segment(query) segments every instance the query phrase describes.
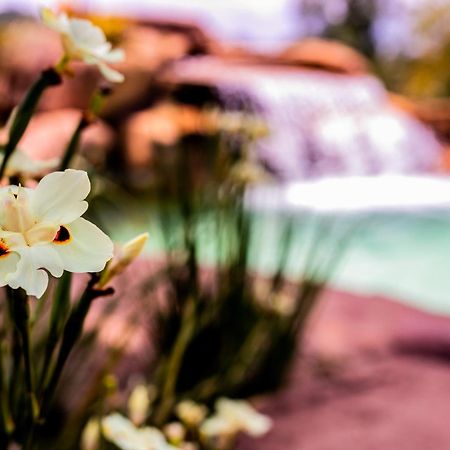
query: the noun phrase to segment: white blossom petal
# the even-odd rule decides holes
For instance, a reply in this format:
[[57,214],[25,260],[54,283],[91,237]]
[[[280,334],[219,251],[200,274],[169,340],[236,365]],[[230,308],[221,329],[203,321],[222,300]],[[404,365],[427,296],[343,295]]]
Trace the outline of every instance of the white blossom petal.
[[[54,276],[59,278],[63,273],[64,269],[63,262],[58,253],[50,243],[45,245],[40,245],[29,247],[29,257],[31,257],[33,266],[37,269],[41,269],[42,268],[48,271]],[[19,250],[19,254],[21,253]]]
[[33,214],[41,220],[60,224],[69,223],[78,218],[87,210],[88,204],[84,200],[90,191],[90,183],[87,172],[78,170],[68,169],[63,172],[54,172],[44,177],[33,192],[30,201],[30,206]]
[[106,54],[102,55],[102,59],[106,62],[111,63],[116,63],[121,62],[125,60],[125,53],[123,49],[117,48],[110,51]]
[[41,19],[44,24],[50,28],[61,33],[67,33],[69,30],[69,21],[67,15],[64,13],[57,15],[49,8],[41,8],[40,13]]
[[125,78],[124,75],[108,66],[102,62],[98,62],[97,65],[99,69],[102,74],[108,81],[112,82],[119,83],[123,82]]
[[8,280],[7,279],[8,275],[15,272],[17,267],[17,264],[20,258],[18,254],[14,252],[10,252],[0,257],[0,288],[8,284]]
[[272,426],[272,420],[268,417],[257,412],[251,405],[251,404],[243,400],[234,400],[226,398],[219,398],[216,402],[217,415],[235,426],[237,430],[248,433],[250,435],[256,437],[261,436],[268,432]]
[[169,444],[166,440],[162,432],[156,428],[150,427],[139,428],[135,427],[133,423],[125,417],[117,413],[113,413],[103,418],[101,422],[103,434],[105,438],[113,443],[122,450],[177,450],[177,448]]
[[16,250],[20,258],[16,266],[16,270],[6,275],[6,281],[12,288],[16,289],[20,287],[24,289],[28,295],[33,295],[40,298],[48,287],[48,276],[44,269],[47,269],[54,277],[60,277],[63,272],[63,264],[61,259],[51,244],[46,245],[39,245],[31,247],[26,246]]
[[65,242],[52,244],[55,249],[63,261],[64,269],[75,273],[96,272],[103,270],[106,264],[113,257],[113,244],[110,238],[104,233],[94,224],[82,218],[79,218],[73,222],[64,226],[68,231],[71,237]]
[[[74,42],[81,47],[85,47],[86,49],[95,48],[100,48],[107,43],[105,35],[102,29],[97,26],[93,25],[89,20],[85,19],[75,18],[71,18],[69,22],[69,26],[70,28],[69,32]],[[110,45],[105,49],[108,50],[111,48]]]
[[18,250],[20,257],[16,267],[16,271],[6,275],[7,284],[14,289],[22,288],[26,291],[28,295],[33,295],[39,298],[43,295],[48,285],[48,274],[44,270],[35,268],[33,257],[32,247],[24,247]]

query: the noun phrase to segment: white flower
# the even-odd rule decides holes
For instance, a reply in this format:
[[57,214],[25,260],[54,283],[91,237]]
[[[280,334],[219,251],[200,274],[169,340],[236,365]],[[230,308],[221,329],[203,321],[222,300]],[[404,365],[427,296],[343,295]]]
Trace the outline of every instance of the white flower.
[[[55,158],[47,160],[34,160],[29,155],[18,149],[15,150],[8,161],[5,173],[5,176],[9,177],[14,176],[25,176],[31,178],[36,177],[49,170],[54,168],[58,165],[59,159]],[[0,157],[0,165],[3,160],[4,156],[1,152]]]
[[107,41],[104,33],[102,29],[92,24],[89,20],[76,18],[69,18],[64,12],[57,15],[49,8],[44,8],[40,10],[43,23],[52,29],[60,33],[66,58],[70,60],[81,60],[88,64],[97,66],[105,78],[112,82],[121,82],[125,79],[122,74],[110,68],[106,63],[114,63],[123,61],[125,57],[123,50],[119,49],[112,49],[111,43]]
[[245,432],[252,436],[256,437],[261,436],[268,432],[272,426],[272,422],[270,418],[257,412],[248,402],[240,400],[233,400],[225,398],[219,398],[216,403],[216,408],[217,416],[227,421],[234,426],[237,431]]
[[132,422],[125,417],[117,413],[114,413],[102,419],[102,429],[104,437],[113,443],[122,450],[176,450],[176,448],[168,444],[164,436],[160,430],[152,427],[136,428]]
[[64,270],[77,273],[98,272],[102,270],[113,254],[113,245],[109,237],[93,224],[81,217],[89,207],[85,200],[90,190],[90,183],[86,172],[69,169],[63,172],[54,172],[44,177],[34,189],[15,186],[10,186],[0,189],[0,286],[8,285],[13,288],[23,288],[29,295],[42,296],[48,286],[48,270],[54,277],[60,277]]
[[222,436],[228,436],[235,435],[238,431],[233,423],[222,417],[218,415],[213,415],[207,419],[203,422],[200,428],[200,432],[202,436],[209,438],[217,437]]

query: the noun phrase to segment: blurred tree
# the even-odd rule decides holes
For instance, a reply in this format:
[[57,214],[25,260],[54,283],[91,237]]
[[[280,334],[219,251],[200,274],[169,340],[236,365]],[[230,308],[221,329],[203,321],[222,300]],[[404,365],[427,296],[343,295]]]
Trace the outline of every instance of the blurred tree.
[[331,2],[312,0],[302,0],[300,3],[300,13],[303,19],[307,24],[307,28],[314,34],[319,34],[324,37],[340,41],[360,51],[371,59],[375,54],[375,45],[372,33],[372,24],[377,13],[375,0],[339,0]]
[[427,9],[415,19],[414,32],[418,44],[416,52],[409,56],[408,55],[398,59],[392,66],[391,71],[396,71],[401,75],[397,77],[397,83],[394,88],[401,90],[405,93],[417,97],[441,97],[450,95],[450,30],[448,26],[450,18],[450,3],[433,6]]
[[373,21],[376,14],[376,9],[374,0],[348,0],[347,13],[343,21],[337,24],[329,24],[325,32],[325,37],[339,40],[353,47],[360,51],[368,57],[373,58],[375,54],[375,45],[371,30]]

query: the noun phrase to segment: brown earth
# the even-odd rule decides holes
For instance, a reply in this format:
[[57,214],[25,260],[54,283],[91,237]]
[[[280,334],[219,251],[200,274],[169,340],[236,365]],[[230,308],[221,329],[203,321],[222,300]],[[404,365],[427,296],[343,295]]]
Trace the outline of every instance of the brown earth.
[[359,296],[327,291],[313,316],[306,338],[305,358],[296,361],[286,387],[278,393],[261,403],[261,409],[274,419],[274,428],[266,437],[256,441],[244,438],[239,446],[239,450],[392,450],[450,450],[450,319],[427,314],[381,298]]

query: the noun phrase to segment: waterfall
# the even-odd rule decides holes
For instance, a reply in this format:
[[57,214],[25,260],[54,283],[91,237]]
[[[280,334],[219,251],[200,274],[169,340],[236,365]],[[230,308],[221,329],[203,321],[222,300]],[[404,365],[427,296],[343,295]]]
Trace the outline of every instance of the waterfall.
[[326,176],[391,174],[418,174],[436,171],[440,158],[440,145],[431,130],[418,121],[389,104],[386,91],[378,80],[370,75],[350,76],[315,70],[289,69],[244,65],[222,69],[229,71],[228,75],[219,77],[217,87],[226,109],[234,110],[238,109],[256,112],[265,120],[269,128],[269,136],[259,141],[256,147],[259,156],[284,181],[315,179]]

